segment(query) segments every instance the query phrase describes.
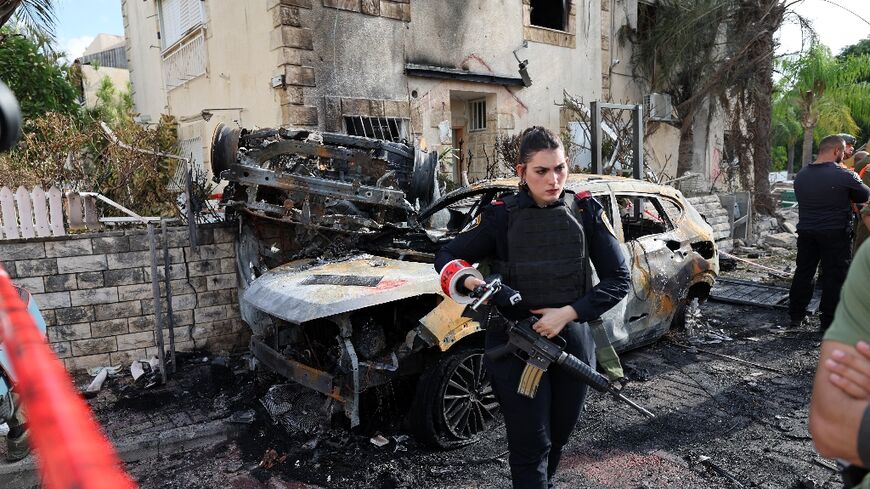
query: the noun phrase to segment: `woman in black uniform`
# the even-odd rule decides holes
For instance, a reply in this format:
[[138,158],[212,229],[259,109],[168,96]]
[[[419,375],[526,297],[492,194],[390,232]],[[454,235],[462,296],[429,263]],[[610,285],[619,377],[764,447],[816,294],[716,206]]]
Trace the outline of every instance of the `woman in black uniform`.
[[[629,291],[630,273],[601,205],[586,192],[575,194],[563,190],[568,173],[563,146],[556,135],[543,127],[530,127],[521,134],[517,172],[521,182],[517,193],[492,202],[484,211],[478,225],[461,233],[438,252],[435,262],[437,271],[456,258],[470,262],[489,261],[505,284],[522,295],[522,301],[512,306],[498,307],[498,312],[509,319],[520,320],[534,314],[540,318],[534,326],[535,331],[549,339],[559,335],[567,341],[566,351],[595,367],[594,341],[586,321],[595,319],[618,303]],[[505,419],[510,454],[509,459],[514,488],[553,488],[553,479],[562,451],[578,419],[588,387],[552,367],[543,375],[534,399],[517,393],[519,379],[525,363],[509,354],[496,360],[485,356],[485,363]],[[492,314],[486,333],[486,349],[491,350],[507,342],[503,318]],[[601,280],[594,288],[587,287],[589,258]],[[460,282],[467,291],[484,282],[470,275]]]

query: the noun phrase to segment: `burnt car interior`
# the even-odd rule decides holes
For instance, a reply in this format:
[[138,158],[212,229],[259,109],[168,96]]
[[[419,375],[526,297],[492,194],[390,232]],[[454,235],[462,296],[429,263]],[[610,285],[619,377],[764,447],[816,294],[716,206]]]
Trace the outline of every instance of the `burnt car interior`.
[[658,199],[648,196],[629,196],[617,195],[624,237],[625,241],[632,241],[644,236],[664,233],[674,228]]

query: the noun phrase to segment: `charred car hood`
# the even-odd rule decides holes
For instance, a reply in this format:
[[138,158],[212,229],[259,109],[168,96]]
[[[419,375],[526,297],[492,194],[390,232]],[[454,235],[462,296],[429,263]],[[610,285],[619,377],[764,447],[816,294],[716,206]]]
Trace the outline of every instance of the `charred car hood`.
[[345,260],[313,265],[294,262],[273,269],[252,281],[242,296],[242,300],[259,310],[287,321],[298,324],[317,319],[424,294],[439,294],[438,276],[431,264],[403,261],[363,254]]

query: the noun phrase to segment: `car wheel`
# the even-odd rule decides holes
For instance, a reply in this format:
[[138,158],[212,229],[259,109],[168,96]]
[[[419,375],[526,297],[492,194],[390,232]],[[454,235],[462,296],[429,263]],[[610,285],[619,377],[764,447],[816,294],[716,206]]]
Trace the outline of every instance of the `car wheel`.
[[699,298],[689,298],[680,302],[671,323],[670,328],[676,331],[691,333],[697,328],[701,317]]
[[440,448],[454,448],[477,441],[482,434],[490,429],[497,421],[500,411],[494,392],[483,364],[483,348],[463,348],[445,353],[421,375],[410,414],[410,423],[412,431],[419,441]]

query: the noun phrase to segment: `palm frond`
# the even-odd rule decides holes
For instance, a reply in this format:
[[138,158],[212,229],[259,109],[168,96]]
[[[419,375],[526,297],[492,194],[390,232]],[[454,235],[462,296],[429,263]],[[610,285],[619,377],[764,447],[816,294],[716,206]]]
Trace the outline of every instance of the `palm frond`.
[[40,33],[51,41],[55,40],[55,25],[57,21],[55,13],[55,2],[52,0],[22,0],[15,11],[13,19],[25,26],[28,30]]

